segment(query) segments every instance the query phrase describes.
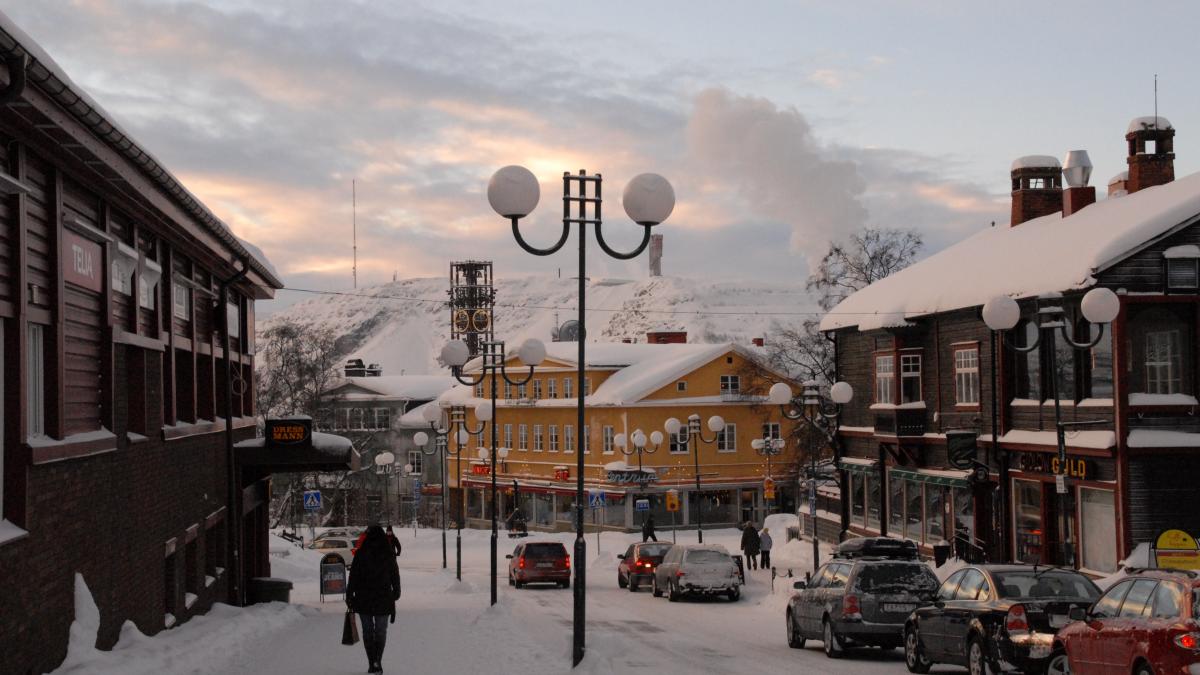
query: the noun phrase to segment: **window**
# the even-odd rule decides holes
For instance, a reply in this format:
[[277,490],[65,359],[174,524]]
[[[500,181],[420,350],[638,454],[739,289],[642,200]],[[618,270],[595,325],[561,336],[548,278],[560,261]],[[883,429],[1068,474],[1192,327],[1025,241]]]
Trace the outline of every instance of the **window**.
[[1194,258],[1170,258],[1166,260],[1167,266],[1167,287],[1172,290],[1179,289],[1195,290],[1200,283],[1200,274],[1198,274],[1197,264],[1198,260]]
[[532,383],[532,393],[534,399],[538,399],[542,398],[542,387],[541,380],[534,380]]
[[564,378],[562,384],[563,382],[563,398],[573,398],[573,380],[569,378]]
[[408,463],[412,469],[412,474],[419,476],[423,473],[423,452],[419,450],[413,450],[408,452]]
[[128,296],[132,296],[133,268],[127,266],[118,260],[113,260],[111,267],[112,278],[111,283],[113,291]]
[[189,289],[177,283],[173,288],[173,312],[175,318],[185,321],[191,321],[191,295]]
[[876,356],[875,362],[876,366],[875,379],[875,403],[888,404],[894,403],[894,393],[895,373],[894,368],[895,358],[892,354],[884,356]]
[[388,430],[391,428],[391,419],[390,415],[391,411],[389,408],[375,408],[375,429]]
[[867,496],[867,527],[876,530],[880,530],[881,506],[881,486],[877,476],[865,476],[867,483],[866,498]]
[[584,425],[580,438],[580,443],[583,454],[590,454],[590,425]]
[[[1037,401],[1041,401],[1041,358],[1040,349],[1034,349],[1023,354],[1018,354],[1014,360],[1016,370],[1015,377],[1015,393],[1017,398]],[[1025,321],[1017,331],[1022,337],[1022,346],[1026,347],[1036,343],[1039,338],[1037,325],[1030,321]]]
[[1082,557],[1081,564],[1084,569],[1100,572],[1115,572],[1117,565],[1117,552],[1112,543],[1116,540],[1116,524],[1114,492],[1081,487],[1079,493],[1080,502],[1081,550]]
[[364,416],[364,409],[360,408],[353,408],[351,411],[351,428],[355,430],[361,430],[365,429]]
[[505,381],[503,387],[503,397],[506,399],[512,399],[512,386],[509,382]]
[[1013,499],[1016,557],[1017,561],[1026,563],[1041,562],[1043,538],[1042,515],[1042,486],[1040,482],[1021,480],[1013,480]]
[[1174,582],[1162,580],[1155,591],[1150,605],[1152,618],[1173,620],[1181,617],[1186,591],[1182,586]]
[[592,392],[590,378],[584,378],[583,393],[584,397],[590,396]]
[[979,405],[980,399],[979,354],[978,347],[959,349],[954,351],[956,389],[956,403],[960,405]]
[[904,520],[904,509],[905,505],[904,496],[905,481],[889,474],[888,480],[889,500],[889,533],[895,536],[903,536]]
[[925,513],[925,528],[926,542],[931,544],[944,539],[944,529],[943,524],[945,499],[944,488],[932,485],[926,485],[925,494],[926,498]]
[[955,594],[955,600],[969,600],[984,599],[979,597],[980,592],[986,588],[986,582],[981,572],[975,569],[968,569],[961,582]]
[[901,368],[901,403],[914,403],[922,400],[921,381],[921,354],[905,354],[900,356]]
[[563,429],[564,435],[564,452],[569,453],[574,452],[574,425],[564,425]]
[[1146,605],[1151,599],[1156,588],[1158,581],[1151,579],[1138,579],[1133,584],[1123,601],[1118,617],[1139,618],[1146,609]]
[[725,427],[718,433],[717,444],[717,448],[718,452],[737,452],[737,425],[734,423],[726,423]]
[[513,430],[512,428],[512,424],[504,424],[503,429],[503,447],[512,449],[512,434]]
[[1086,354],[1087,360],[1085,371],[1087,378],[1087,386],[1086,397],[1097,399],[1108,399],[1114,396],[1112,337],[1111,331],[1105,330],[1098,343]]
[[517,392],[517,399],[526,399],[527,395],[526,384],[518,384],[516,388]]
[[679,381],[676,383],[677,391],[679,392],[683,392],[687,391],[687,381]]
[[556,391],[557,380],[550,378],[546,380],[547,397],[552,399],[557,398],[557,389]]
[[1146,332],[1145,370],[1146,374],[1146,393],[1155,394],[1173,394],[1181,392],[1182,376],[1180,344],[1180,330],[1166,330]]
[[731,394],[735,395],[739,393],[740,389],[740,377],[737,375],[720,375],[720,391],[722,395]]
[[138,296],[139,306],[145,309],[152,310],[156,309],[156,295],[154,286],[151,285],[148,280],[143,277],[139,277],[138,282]]
[[559,440],[558,425],[549,425],[549,452],[559,452]]
[[349,429],[349,409],[343,408],[338,408],[334,410],[334,429],[339,430],[345,430]]
[[1091,613],[1092,617],[1099,618],[1112,618],[1116,616],[1120,609],[1123,599],[1133,585],[1133,581],[1127,581],[1118,584],[1109,589],[1095,604],[1092,608]]
[[484,385],[482,380],[474,385],[474,396],[477,398],[484,398]]
[[865,525],[865,500],[864,496],[865,486],[865,475],[857,472],[849,472],[850,483],[851,509],[851,522],[858,525]]
[[528,429],[526,424],[519,424],[518,429],[518,439],[519,443],[518,448],[525,451],[528,447]]
[[614,451],[614,427],[607,425],[602,427],[603,444],[602,446],[604,454],[612,454]]
[[27,357],[26,368],[27,374],[26,405],[28,436],[45,436],[45,383],[44,326],[30,323],[27,327]]
[[229,301],[226,306],[226,318],[228,334],[232,340],[239,340],[241,336],[240,325],[241,327],[240,304],[236,301]]
[[923,485],[916,482],[906,481],[905,488],[906,497],[905,526],[904,536],[918,542],[923,541],[924,505],[924,494]]
[[780,423],[764,423],[762,426],[762,430],[763,434],[762,438],[767,439],[782,439]]
[[533,428],[534,432],[534,452],[543,452],[543,425],[539,424],[535,424]]
[[937,595],[937,599],[943,601],[949,601],[954,599],[957,589],[969,570],[960,570],[948,578],[940,587]]
[[680,454],[688,452],[689,433],[687,425],[683,424],[677,434],[670,434],[669,443],[669,453]]

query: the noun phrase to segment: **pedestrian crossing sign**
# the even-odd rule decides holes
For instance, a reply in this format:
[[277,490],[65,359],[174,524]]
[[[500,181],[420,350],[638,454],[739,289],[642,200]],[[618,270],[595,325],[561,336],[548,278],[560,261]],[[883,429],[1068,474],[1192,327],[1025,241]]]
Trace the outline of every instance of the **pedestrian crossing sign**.
[[305,491],[303,494],[303,503],[305,511],[318,511],[321,509],[322,501],[320,491],[312,490],[314,491]]
[[588,498],[589,508],[594,509],[606,508],[606,497],[604,492],[600,491],[588,492]]

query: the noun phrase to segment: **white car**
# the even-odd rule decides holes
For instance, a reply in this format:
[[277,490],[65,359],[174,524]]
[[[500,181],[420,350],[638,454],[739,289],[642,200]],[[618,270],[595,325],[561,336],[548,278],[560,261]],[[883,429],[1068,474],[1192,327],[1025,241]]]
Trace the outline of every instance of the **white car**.
[[310,547],[326,555],[331,554],[337,555],[348,568],[351,564],[354,556],[354,540],[340,537],[324,537],[314,542]]
[[670,601],[676,601],[685,595],[724,595],[732,601],[739,600],[741,581],[736,563],[723,546],[710,544],[673,545],[655,570],[652,584],[654,597],[660,597],[666,592]]

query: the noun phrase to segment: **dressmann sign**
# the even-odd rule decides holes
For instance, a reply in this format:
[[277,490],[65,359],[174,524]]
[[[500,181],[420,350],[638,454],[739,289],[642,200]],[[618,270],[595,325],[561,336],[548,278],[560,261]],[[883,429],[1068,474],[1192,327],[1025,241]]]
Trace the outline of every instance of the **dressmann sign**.
[[271,449],[283,449],[288,448],[303,449],[311,447],[312,437],[312,422],[310,418],[296,417],[297,418],[267,419],[265,432],[266,446]]

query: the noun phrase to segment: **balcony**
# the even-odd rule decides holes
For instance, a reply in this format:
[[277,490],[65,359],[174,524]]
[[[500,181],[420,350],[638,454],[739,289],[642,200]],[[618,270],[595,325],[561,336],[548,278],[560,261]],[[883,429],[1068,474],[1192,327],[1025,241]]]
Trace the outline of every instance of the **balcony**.
[[748,401],[753,398],[750,394],[734,389],[721,389],[720,394],[722,402],[732,403]]
[[874,429],[876,435],[885,435],[903,437],[919,437],[924,435],[926,430],[926,413],[924,403],[899,406],[887,404],[878,404],[871,406],[874,417]]

